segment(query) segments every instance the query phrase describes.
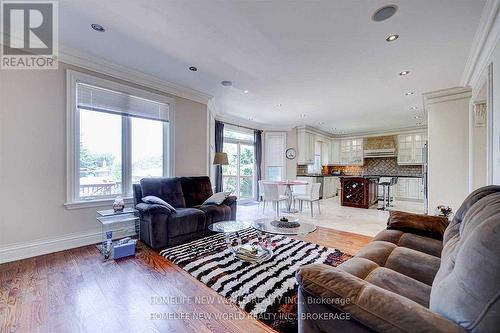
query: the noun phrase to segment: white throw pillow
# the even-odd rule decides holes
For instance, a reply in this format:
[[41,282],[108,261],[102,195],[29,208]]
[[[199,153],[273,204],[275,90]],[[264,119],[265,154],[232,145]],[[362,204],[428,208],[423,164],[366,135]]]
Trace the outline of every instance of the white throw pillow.
[[142,197],[142,201],[149,204],[155,204],[159,205],[164,206],[174,212],[176,212],[176,209],[171,205],[162,199],[155,196],[147,196],[143,198]]
[[225,201],[230,194],[230,192],[219,192],[214,194],[206,200],[204,201],[202,205],[207,205],[211,204],[220,205]]

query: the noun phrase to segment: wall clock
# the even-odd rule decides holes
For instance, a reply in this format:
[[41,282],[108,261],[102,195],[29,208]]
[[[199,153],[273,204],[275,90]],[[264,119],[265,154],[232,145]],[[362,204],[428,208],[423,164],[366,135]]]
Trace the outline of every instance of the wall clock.
[[294,148],[290,148],[286,150],[286,158],[291,160],[295,159],[296,155],[296,150]]

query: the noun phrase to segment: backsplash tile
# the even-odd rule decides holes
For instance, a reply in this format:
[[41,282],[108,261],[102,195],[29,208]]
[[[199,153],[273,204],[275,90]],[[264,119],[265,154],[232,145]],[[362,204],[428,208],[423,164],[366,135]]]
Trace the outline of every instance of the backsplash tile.
[[[365,158],[363,166],[333,166],[323,167],[322,173],[327,174],[331,174],[332,171],[341,171],[346,175],[366,175],[409,176],[415,176],[420,177],[422,174],[422,165],[398,165],[396,157],[388,157],[386,158]],[[307,174],[307,165],[297,165],[297,175],[303,175]]]

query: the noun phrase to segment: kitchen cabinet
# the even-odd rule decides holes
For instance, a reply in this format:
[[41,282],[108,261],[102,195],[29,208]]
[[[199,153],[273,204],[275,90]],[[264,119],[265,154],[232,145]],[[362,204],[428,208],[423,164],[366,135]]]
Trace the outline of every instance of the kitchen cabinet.
[[423,163],[423,151],[424,145],[427,139],[427,135],[424,133],[419,133],[417,134],[412,134],[398,135],[398,155],[397,160],[399,165],[417,165]]
[[303,130],[297,130],[297,164],[302,165],[314,164],[315,146],[315,139],[314,134],[308,132]]
[[413,178],[399,177],[398,182],[395,187],[395,198],[403,200],[417,200],[419,201],[424,199],[424,191],[423,178]]
[[324,166],[328,165],[329,164],[330,154],[330,144],[329,142],[321,141],[321,165]]
[[338,177],[324,177],[323,186],[323,199],[333,197],[337,195],[339,187],[340,187],[340,181]]
[[363,152],[363,138],[358,139],[344,139],[340,141],[340,159],[341,165],[364,165]]
[[331,142],[330,143],[329,157],[328,164],[331,165],[340,165],[341,163],[341,140],[337,139],[333,139],[329,141]]

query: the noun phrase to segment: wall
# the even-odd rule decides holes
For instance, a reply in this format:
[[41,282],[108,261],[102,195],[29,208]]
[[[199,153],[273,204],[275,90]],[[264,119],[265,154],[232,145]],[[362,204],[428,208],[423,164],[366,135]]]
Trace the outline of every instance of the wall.
[[470,90],[464,89],[450,89],[448,90],[425,94],[426,108],[428,115],[428,131],[429,153],[428,157],[429,167],[429,211],[432,212],[437,205],[449,205],[455,212],[459,207],[469,192],[469,103],[471,95]]
[[[99,226],[95,220],[95,208],[67,210],[64,206],[66,194],[66,69],[70,68],[88,73],[84,70],[60,63],[58,70],[24,70],[0,71],[0,187],[0,257],[0,262],[30,255],[35,255],[76,246],[94,243],[100,239]],[[165,94],[175,99],[175,169],[177,175],[203,175],[208,173],[206,159],[208,147],[207,140],[207,114],[206,105]]]
[[492,112],[490,119],[492,121],[490,142],[491,146],[491,163],[490,163],[492,171],[491,179],[491,183],[494,184],[500,185],[500,42],[498,42],[491,58],[492,68],[491,78],[492,82],[489,101],[491,101],[492,107],[488,109]]
[[[286,168],[286,178],[289,179],[294,179],[296,178],[297,170],[297,158],[296,158],[292,160],[285,158]],[[294,130],[288,131],[286,133],[286,149],[290,148],[294,148],[297,152],[297,132],[294,128]]]

